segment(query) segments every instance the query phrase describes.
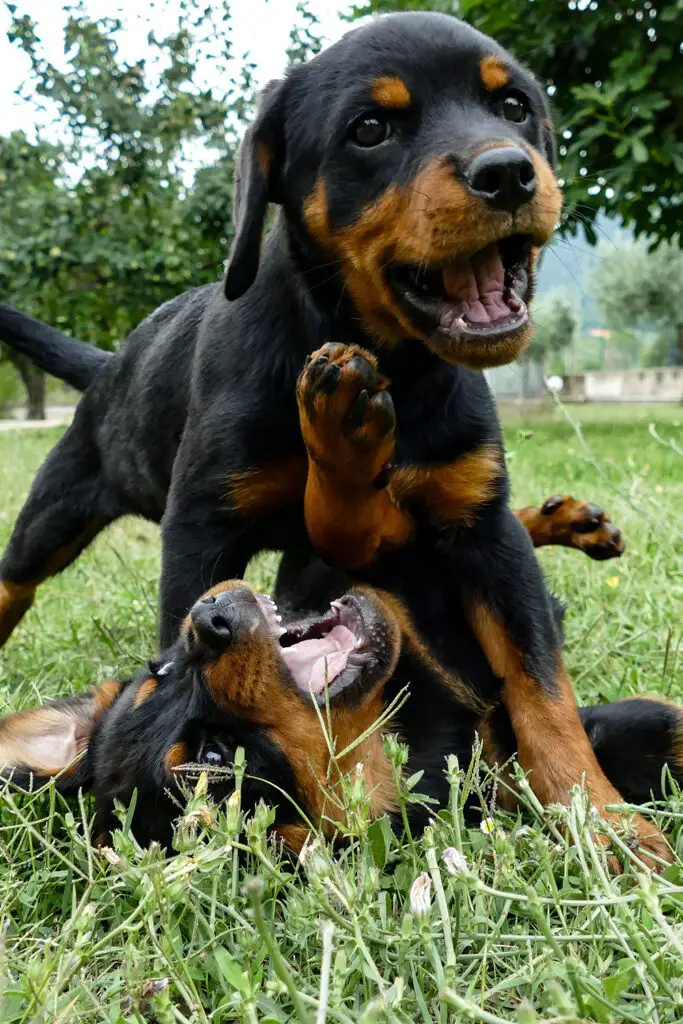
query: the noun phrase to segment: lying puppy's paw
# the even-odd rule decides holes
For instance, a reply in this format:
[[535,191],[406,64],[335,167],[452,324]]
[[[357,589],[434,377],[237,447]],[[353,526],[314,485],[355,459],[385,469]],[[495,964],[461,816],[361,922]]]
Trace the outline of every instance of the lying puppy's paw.
[[590,502],[580,501],[570,496],[555,495],[547,499],[541,507],[540,512],[545,519],[545,529],[550,531],[552,543],[578,548],[594,560],[605,560],[622,556],[626,546],[621,530],[612,523],[609,515],[600,507]]
[[[658,873],[662,872],[674,859],[670,845],[654,823],[638,813],[629,824],[634,833],[626,842],[636,856],[651,870]],[[609,856],[608,861],[610,871],[614,874],[620,874],[624,869],[624,864],[618,856]],[[618,827],[622,824],[622,819],[611,813],[605,813],[605,817]],[[610,846],[610,839],[607,835],[600,837],[601,842],[606,846]]]
[[378,372],[376,357],[358,346],[329,343],[310,356],[297,382],[297,395],[302,433],[311,458],[323,467],[352,482],[366,484],[380,477],[393,455],[396,421],[393,402],[387,389],[390,382]]

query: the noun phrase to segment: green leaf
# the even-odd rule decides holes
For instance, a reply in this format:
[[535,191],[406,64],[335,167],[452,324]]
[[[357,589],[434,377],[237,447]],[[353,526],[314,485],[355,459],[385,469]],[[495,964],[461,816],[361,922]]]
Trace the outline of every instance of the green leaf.
[[646,163],[649,155],[647,148],[640,138],[633,138],[631,141],[631,149],[634,160],[638,163]]
[[386,864],[391,846],[393,835],[388,817],[384,816],[372,822],[368,829],[368,838],[373,859],[378,868],[383,869]]
[[228,955],[224,947],[220,946],[215,946],[212,950],[213,955],[220,973],[230,987],[243,993],[248,990],[248,985],[242,969],[238,963]]

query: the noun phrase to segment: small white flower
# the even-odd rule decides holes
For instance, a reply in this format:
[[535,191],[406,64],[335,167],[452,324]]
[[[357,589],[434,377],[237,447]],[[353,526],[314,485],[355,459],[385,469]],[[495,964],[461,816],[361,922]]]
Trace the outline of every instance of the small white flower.
[[116,851],[109,847],[102,847],[99,852],[102,857],[110,864],[114,866],[118,866],[124,863],[124,860]]
[[364,774],[364,764],[361,762],[357,762],[354,767],[354,774],[357,779],[363,778]]
[[432,884],[430,876],[426,871],[416,878],[411,887],[410,894],[410,909],[413,914],[420,916],[428,913],[431,903],[431,890]]
[[321,845],[318,837],[314,835],[305,841],[299,853],[299,862],[304,866],[317,851]]
[[489,817],[483,819],[480,823],[480,828],[481,832],[485,835],[492,835],[495,829],[495,824],[493,819]]
[[453,876],[460,876],[469,873],[469,868],[465,857],[456,847],[447,847],[442,854],[442,861],[448,873]]

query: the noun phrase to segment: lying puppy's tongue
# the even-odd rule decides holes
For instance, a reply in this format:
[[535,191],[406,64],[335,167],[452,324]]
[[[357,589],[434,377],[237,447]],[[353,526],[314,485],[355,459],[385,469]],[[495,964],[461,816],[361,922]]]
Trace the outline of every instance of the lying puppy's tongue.
[[287,666],[301,689],[316,694],[322,693],[327,685],[337,678],[346,667],[350,655],[357,645],[357,639],[353,632],[342,625],[337,625],[323,638],[300,641],[292,646],[283,648],[281,654]]
[[443,326],[449,328],[457,318],[465,317],[472,323],[485,325],[509,316],[511,311],[516,312],[515,306],[508,291],[506,303],[504,298],[505,288],[505,273],[498,245],[493,243],[463,262],[451,265],[443,270],[443,283],[446,294],[458,304],[451,309],[445,310],[442,318]]

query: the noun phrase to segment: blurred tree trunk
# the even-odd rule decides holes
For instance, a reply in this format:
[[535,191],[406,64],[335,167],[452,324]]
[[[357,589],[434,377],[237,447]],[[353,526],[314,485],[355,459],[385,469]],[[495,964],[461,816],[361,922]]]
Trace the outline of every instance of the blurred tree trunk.
[[26,418],[30,420],[46,420],[45,401],[45,378],[43,372],[35,367],[27,357],[8,350],[6,355],[19,372],[26,391]]

